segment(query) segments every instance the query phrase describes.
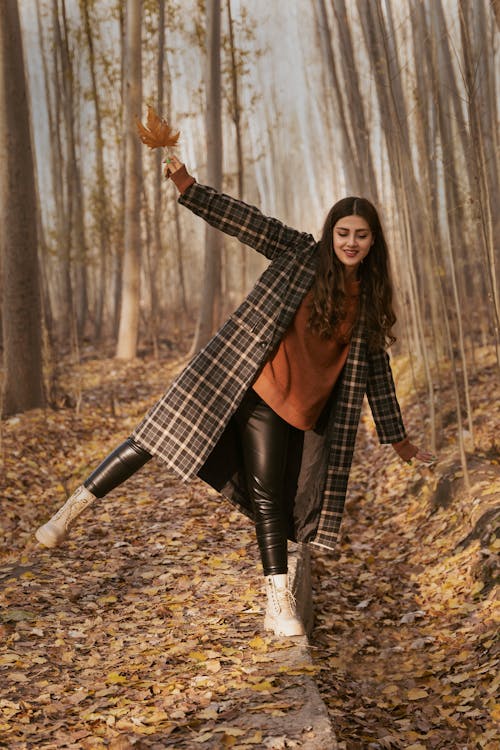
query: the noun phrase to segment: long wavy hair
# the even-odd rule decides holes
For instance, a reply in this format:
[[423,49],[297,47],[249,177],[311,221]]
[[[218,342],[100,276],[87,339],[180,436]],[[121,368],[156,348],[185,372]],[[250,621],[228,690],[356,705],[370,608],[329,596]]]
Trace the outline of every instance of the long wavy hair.
[[343,199],[334,204],[327,215],[319,244],[318,263],[312,289],[313,297],[309,322],[309,328],[326,340],[332,336],[336,328],[345,316],[346,300],[343,265],[336,256],[333,245],[333,231],[337,222],[344,217],[355,215],[362,217],[368,224],[374,236],[374,242],[359,268],[359,276],[361,283],[361,301],[365,310],[366,328],[370,350],[385,349],[396,341],[392,333],[396,318],[392,303],[393,293],[387,244],[376,208],[367,199],[351,196]]

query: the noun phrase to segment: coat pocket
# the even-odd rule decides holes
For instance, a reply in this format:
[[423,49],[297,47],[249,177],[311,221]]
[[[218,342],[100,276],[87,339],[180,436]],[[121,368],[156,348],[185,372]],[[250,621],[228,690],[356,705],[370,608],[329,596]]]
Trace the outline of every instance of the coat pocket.
[[273,333],[275,326],[275,321],[261,312],[254,305],[243,304],[232,314],[230,319],[239,327],[244,329],[253,335],[257,340],[269,342],[272,338]]

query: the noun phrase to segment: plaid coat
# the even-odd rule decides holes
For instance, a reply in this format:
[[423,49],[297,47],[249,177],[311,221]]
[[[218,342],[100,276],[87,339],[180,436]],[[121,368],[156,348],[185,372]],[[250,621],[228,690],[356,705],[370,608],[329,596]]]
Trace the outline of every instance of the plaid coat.
[[[243,302],[208,343],[191,361],[131,435],[142,447],[161,459],[185,481],[198,475],[238,505],[247,515],[252,516],[252,509],[242,478],[242,456],[239,452],[232,416],[263,365],[282,338],[314,278],[318,244],[310,234],[299,232],[272,218],[266,217],[257,209],[195,182],[179,197],[179,201],[216,228],[238,239],[266,256],[271,262]],[[352,337],[347,361],[319,425],[306,433],[297,487],[290,499],[289,538],[333,548],[340,528],[354,446],[364,395],[367,394],[380,442],[389,443],[400,441],[406,436],[396,395],[388,355],[382,350],[374,354],[368,351],[362,314]]]

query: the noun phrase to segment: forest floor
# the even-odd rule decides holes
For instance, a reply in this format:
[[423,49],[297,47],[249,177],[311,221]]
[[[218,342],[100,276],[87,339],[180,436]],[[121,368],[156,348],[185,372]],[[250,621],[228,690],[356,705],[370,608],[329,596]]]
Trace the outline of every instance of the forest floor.
[[[263,730],[243,730],[236,720],[247,708],[263,717],[284,716],[290,709],[290,689],[306,675],[314,674],[327,703],[341,750],[404,748],[412,750],[497,750],[499,718],[498,606],[495,598],[500,542],[496,536],[500,488],[500,392],[491,352],[485,351],[478,361],[471,392],[476,431],[469,458],[470,490],[466,490],[453,433],[451,408],[438,464],[431,469],[406,466],[389,447],[378,446],[368,414],[363,415],[341,541],[335,554],[313,553],[316,623],[310,644],[314,664],[276,674],[269,654],[282,644],[261,631],[263,596],[252,524],[199,481],[183,485],[158,462],[152,462],[78,522],[72,537],[56,551],[45,550],[33,540],[33,532],[116,444],[125,438],[183,363],[179,360],[120,362],[87,354],[77,367],[61,360],[51,396],[57,408],[30,412],[0,422],[0,575],[2,606],[0,613],[0,746],[15,750],[27,748],[178,748],[226,748],[307,747],[307,737],[281,737],[273,743]],[[396,362],[398,389],[409,431],[417,439],[422,416],[405,361]]]

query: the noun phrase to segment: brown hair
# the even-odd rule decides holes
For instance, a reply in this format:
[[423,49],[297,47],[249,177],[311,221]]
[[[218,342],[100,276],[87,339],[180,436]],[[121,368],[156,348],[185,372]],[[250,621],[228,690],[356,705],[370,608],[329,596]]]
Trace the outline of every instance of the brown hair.
[[391,330],[396,321],[392,303],[393,291],[387,246],[378,214],[374,206],[367,199],[356,197],[347,197],[337,202],[330,210],[325,221],[319,245],[318,263],[313,288],[313,297],[309,322],[309,327],[323,338],[330,338],[335,328],[345,315],[346,296],[342,264],[335,254],[333,246],[333,230],[337,222],[344,217],[354,215],[362,217],[368,224],[374,236],[374,242],[359,269],[359,275],[361,282],[361,300],[364,305],[369,347],[371,351],[390,346],[396,340]]

